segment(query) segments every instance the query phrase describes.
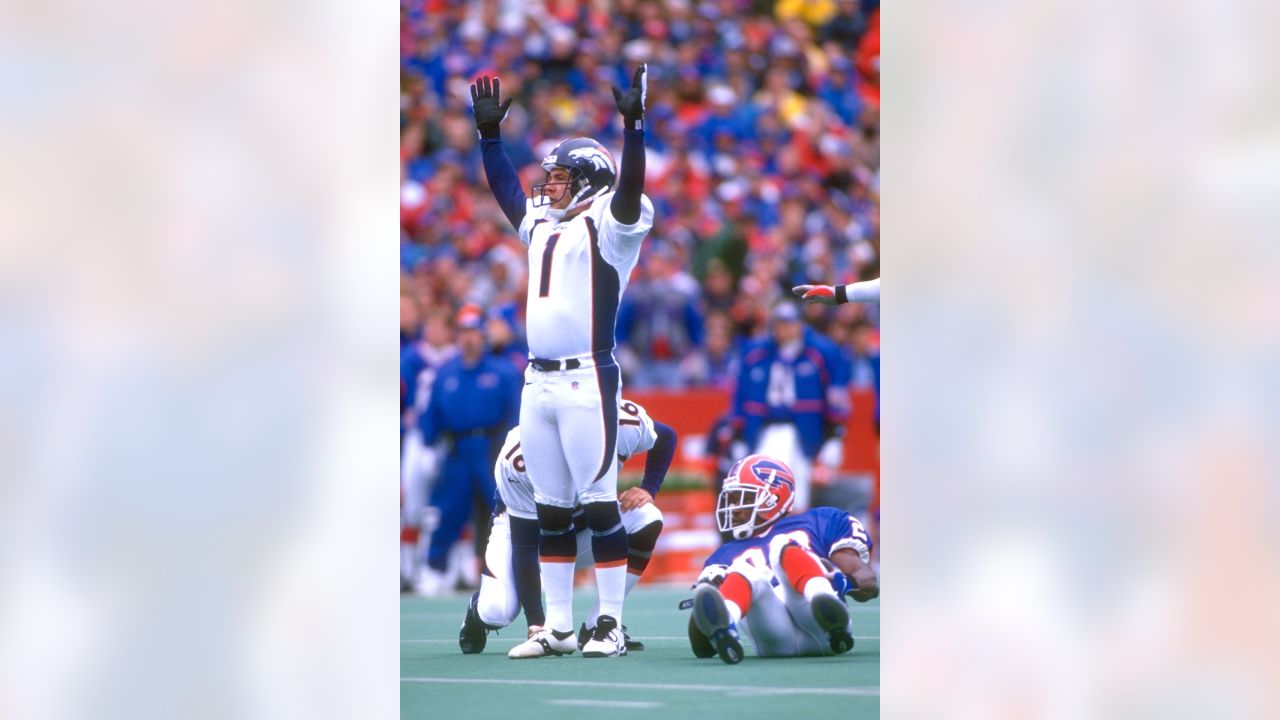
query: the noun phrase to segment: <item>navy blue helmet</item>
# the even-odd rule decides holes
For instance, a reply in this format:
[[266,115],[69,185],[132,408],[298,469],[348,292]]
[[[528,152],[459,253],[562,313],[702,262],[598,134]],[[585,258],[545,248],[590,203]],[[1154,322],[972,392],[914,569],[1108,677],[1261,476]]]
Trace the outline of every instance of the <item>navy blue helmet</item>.
[[[563,141],[542,160],[541,167],[549,174],[556,166],[568,170],[570,175],[567,192],[571,198],[568,209],[579,206],[612,189],[615,185],[617,176],[616,165],[609,151],[598,142],[590,138],[580,137]],[[547,182],[533,186],[535,203],[540,204],[555,202],[545,193]],[[557,194],[555,200],[564,195]]]

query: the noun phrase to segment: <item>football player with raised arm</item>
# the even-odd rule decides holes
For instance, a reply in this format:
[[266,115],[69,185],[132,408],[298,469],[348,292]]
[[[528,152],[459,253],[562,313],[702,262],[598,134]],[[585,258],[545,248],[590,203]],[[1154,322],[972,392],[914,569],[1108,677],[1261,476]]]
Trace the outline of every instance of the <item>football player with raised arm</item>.
[[[479,653],[485,648],[487,632],[509,625],[523,607],[528,624],[529,638],[539,633],[545,623],[538,569],[538,527],[534,489],[527,474],[519,428],[511,429],[494,467],[499,498],[486,551],[480,589],[472,596],[458,639],[463,654]],[[621,519],[627,533],[628,549],[626,593],[630,593],[646,569],[662,528],[662,514],[653,502],[674,458],[678,434],[669,426],[652,420],[643,406],[624,400],[619,407],[618,458],[620,464],[638,453],[647,453],[642,483],[620,495]],[[585,515],[579,507],[574,514],[578,566],[586,567],[592,563],[591,535],[586,527]],[[542,646],[521,644],[509,651],[511,658],[540,657]],[[594,627],[584,623],[579,627],[578,646],[581,650],[594,634]],[[644,645],[623,633],[627,651],[643,650]],[[599,615],[599,600],[594,611],[587,617],[594,618]]]
[[541,163],[546,179],[527,197],[501,141],[500,124],[512,100],[501,101],[499,78],[481,77],[471,88],[486,177],[502,210],[528,248],[529,276],[526,316],[530,363],[526,370],[519,425],[524,459],[533,486],[539,530],[539,561],[547,608],[545,628],[526,642],[531,656],[559,655],[577,650],[572,613],[573,578],[578,548],[572,522],[575,507],[581,504],[590,531],[599,604],[594,633],[583,649],[583,657],[615,657],[626,653],[621,626],[626,585],[628,545],[618,505],[616,455],[621,379],[614,355],[616,317],[620,300],[653,221],[653,204],[642,194],[645,170],[644,116],[646,67],[640,66],[628,91],[612,90],[624,124],[621,168],[604,146],[589,137],[564,140]]
[[765,455],[752,455],[738,461],[729,472],[718,498],[716,513],[719,530],[732,533],[734,539],[720,547],[707,560],[695,586],[689,632],[693,653],[701,659],[719,655],[724,662],[735,665],[744,657],[740,636],[746,635],[761,657],[817,656],[847,653],[854,645],[845,595],[863,603],[878,596],[878,580],[868,563],[872,542],[859,521],[842,510],[823,506],[789,516],[794,500],[794,479],[789,468],[779,460]]

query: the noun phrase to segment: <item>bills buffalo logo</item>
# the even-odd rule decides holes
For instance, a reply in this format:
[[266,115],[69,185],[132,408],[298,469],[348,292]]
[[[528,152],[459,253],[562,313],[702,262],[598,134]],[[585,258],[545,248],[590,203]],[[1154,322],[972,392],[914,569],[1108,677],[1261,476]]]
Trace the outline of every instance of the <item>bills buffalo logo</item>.
[[586,147],[572,150],[568,153],[569,157],[577,159],[584,159],[590,162],[598,170],[612,170],[612,160],[602,149],[594,147]]
[[752,463],[750,467],[746,468],[756,479],[765,484],[769,483],[772,476],[774,482],[794,490],[795,483],[788,470],[779,463],[766,459],[761,459]]

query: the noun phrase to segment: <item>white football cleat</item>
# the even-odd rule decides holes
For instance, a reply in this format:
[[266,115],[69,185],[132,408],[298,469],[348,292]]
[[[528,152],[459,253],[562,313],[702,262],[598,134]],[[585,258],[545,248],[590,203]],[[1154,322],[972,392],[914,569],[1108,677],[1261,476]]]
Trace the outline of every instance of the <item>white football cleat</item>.
[[508,653],[508,657],[514,659],[526,659],[566,655],[578,650],[573,631],[558,632],[545,627],[532,634],[530,638],[512,648]]
[[624,656],[628,653],[623,632],[618,626],[616,619],[607,615],[601,615],[598,619],[590,639],[585,643],[582,649],[583,657],[592,658]]

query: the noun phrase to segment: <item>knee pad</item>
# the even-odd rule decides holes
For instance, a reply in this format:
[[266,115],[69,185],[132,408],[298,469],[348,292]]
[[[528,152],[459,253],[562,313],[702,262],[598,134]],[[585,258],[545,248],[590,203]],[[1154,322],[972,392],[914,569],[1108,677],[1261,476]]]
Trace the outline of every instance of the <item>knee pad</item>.
[[628,535],[628,545],[634,550],[645,552],[651,552],[654,548],[663,526],[663,524],[660,520],[649,524]]
[[589,502],[584,505],[587,523],[593,534],[597,536],[611,534],[622,528],[621,514],[616,500],[605,502]]
[[656,522],[660,523],[663,519],[662,513],[655,504],[649,503],[622,513],[622,520],[629,534],[635,533],[647,526]]
[[543,534],[557,534],[566,533],[572,531],[573,509],[569,508],[542,504],[538,502],[536,509],[539,526]]

